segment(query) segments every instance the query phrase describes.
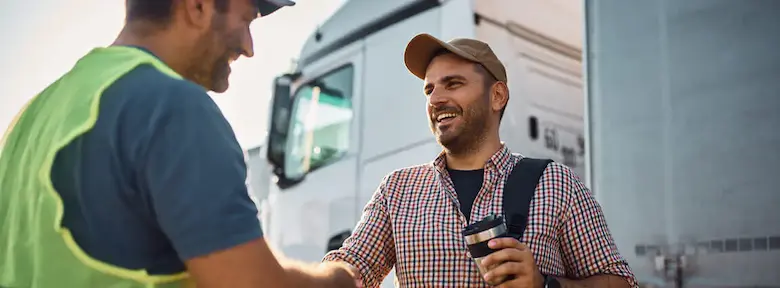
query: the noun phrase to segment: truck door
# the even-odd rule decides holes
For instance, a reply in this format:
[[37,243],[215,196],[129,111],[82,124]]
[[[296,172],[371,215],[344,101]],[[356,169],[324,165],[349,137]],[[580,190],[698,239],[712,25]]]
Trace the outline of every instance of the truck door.
[[269,147],[280,147],[275,142],[282,142],[278,135],[284,135],[283,165],[274,164],[279,181],[272,188],[269,201],[272,211],[270,235],[274,242],[287,256],[307,261],[320,261],[329,248],[328,242],[351,230],[357,221],[354,209],[356,194],[357,157],[359,133],[355,110],[359,106],[361,81],[356,80],[362,73],[362,41],[357,41],[302,67],[301,76],[293,87],[293,93],[289,107],[289,121],[283,134],[272,134]]
[[780,287],[780,217],[778,183],[780,130],[779,91],[780,60],[777,51],[780,39],[775,27],[780,27],[780,1],[684,1],[660,0],[653,1],[586,1],[587,106],[589,183],[603,208],[619,250],[628,260],[637,277],[649,287]]

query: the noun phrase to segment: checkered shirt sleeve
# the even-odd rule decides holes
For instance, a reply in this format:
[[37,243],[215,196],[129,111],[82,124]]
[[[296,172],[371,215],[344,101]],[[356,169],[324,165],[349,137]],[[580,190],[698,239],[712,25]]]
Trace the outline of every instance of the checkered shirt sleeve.
[[352,234],[346,239],[341,248],[325,255],[323,261],[343,261],[359,269],[363,277],[365,287],[378,287],[396,263],[395,249],[390,222],[384,195],[387,182],[390,175],[388,175],[382,181],[372,197],[364,208],[362,216]]
[[571,169],[561,164],[551,163],[541,180],[550,187],[558,188],[568,196],[566,201],[568,209],[559,216],[562,226],[559,233],[561,235],[560,244],[561,253],[566,275],[572,278],[583,278],[599,274],[611,274],[625,277],[632,287],[638,287],[633,274],[624,258],[620,255],[609,230],[600,205],[596,201],[591,192]]

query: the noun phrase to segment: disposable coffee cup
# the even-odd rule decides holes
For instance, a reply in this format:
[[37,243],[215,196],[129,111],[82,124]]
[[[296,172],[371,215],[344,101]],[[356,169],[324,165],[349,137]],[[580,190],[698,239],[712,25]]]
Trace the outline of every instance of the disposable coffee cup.
[[[509,237],[507,231],[507,227],[503,217],[499,215],[493,215],[491,214],[479,221],[469,225],[462,230],[462,234],[468,247],[468,250],[472,258],[475,262],[481,275],[483,275],[493,267],[484,267],[481,262],[485,257],[498,250],[491,249],[488,245],[489,241],[496,238]],[[507,279],[501,279],[502,282]]]

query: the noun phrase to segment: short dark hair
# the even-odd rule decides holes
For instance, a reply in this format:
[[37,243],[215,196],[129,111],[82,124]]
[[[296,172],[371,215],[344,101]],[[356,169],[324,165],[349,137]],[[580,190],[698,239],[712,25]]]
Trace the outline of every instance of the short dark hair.
[[[167,24],[170,22],[173,12],[173,0],[126,0],[126,22],[131,22],[141,20],[147,21],[159,24]],[[227,12],[229,3],[229,0],[214,0],[214,5],[216,10],[221,13]]]

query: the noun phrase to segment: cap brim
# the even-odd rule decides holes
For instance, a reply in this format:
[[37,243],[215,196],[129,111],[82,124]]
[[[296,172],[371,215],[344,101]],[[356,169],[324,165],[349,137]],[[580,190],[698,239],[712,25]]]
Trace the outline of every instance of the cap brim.
[[407,44],[404,54],[404,61],[407,68],[411,73],[421,79],[425,79],[425,75],[428,67],[435,54],[441,50],[445,49],[455,54],[468,60],[477,62],[478,60],[471,55],[455,47],[428,34],[418,34]]
[[294,6],[295,2],[287,0],[257,0],[258,12],[262,18],[269,15],[283,7],[288,6]]

